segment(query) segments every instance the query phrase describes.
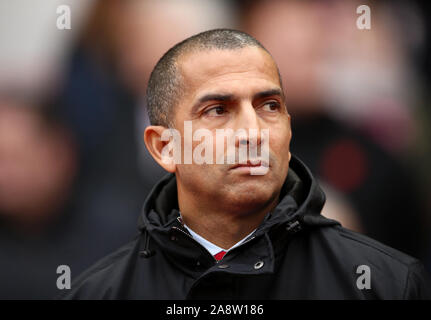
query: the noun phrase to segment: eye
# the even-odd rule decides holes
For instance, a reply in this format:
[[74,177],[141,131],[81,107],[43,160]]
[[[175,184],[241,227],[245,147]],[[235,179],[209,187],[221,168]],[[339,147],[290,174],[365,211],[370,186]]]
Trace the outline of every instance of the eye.
[[275,112],[279,110],[280,108],[280,103],[279,103],[276,101],[270,101],[263,104],[262,109],[265,111],[271,112]]
[[223,106],[217,106],[210,108],[205,111],[204,114],[208,116],[217,117],[221,116],[227,112],[225,107]]

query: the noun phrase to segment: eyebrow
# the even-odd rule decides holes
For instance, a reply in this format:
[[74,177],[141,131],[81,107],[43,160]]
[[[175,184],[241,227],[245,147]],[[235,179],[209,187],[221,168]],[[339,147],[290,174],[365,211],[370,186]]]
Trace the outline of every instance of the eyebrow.
[[[194,105],[192,109],[192,113],[196,112],[196,111],[201,104],[208,101],[233,101],[235,98],[235,96],[231,94],[206,94],[199,98],[197,102]],[[258,99],[260,99],[272,96],[282,96],[282,94],[281,90],[277,88],[278,89],[271,89],[256,93],[253,97],[253,100]]]
[[253,100],[258,99],[264,98],[272,96],[277,96],[275,95],[282,96],[282,93],[280,89],[271,89],[269,90],[268,90],[261,92],[258,93],[253,96]]

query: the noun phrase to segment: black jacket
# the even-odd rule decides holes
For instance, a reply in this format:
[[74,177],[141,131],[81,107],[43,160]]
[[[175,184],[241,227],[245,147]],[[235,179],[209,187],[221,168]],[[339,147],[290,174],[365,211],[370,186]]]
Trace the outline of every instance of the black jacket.
[[[289,173],[282,190],[278,206],[269,214],[251,237],[241,245],[231,251],[218,263],[208,251],[195,241],[180,224],[175,175],[168,175],[155,186],[145,203],[139,225],[140,233],[133,241],[102,260],[81,275],[73,284],[65,299],[291,299],[431,299],[430,280],[422,265],[418,260],[366,237],[345,229],[338,222],[323,217],[320,213],[326,197],[305,165],[293,156],[290,163]],[[370,286],[366,286],[366,276],[370,279]]]

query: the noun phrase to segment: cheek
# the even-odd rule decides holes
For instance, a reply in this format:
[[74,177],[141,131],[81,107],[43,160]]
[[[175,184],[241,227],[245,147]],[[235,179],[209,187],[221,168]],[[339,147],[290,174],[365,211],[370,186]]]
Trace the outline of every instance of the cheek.
[[193,189],[196,185],[201,184],[204,179],[202,176],[202,171],[201,173],[200,168],[190,164],[181,164],[176,166],[176,173],[178,177],[178,180],[185,186],[190,189],[190,188]]
[[189,190],[197,194],[201,194],[204,190],[207,193],[212,193],[219,189],[221,181],[223,181],[223,177],[217,169],[217,165],[209,165],[185,164],[177,165],[177,172],[178,180],[182,182],[180,183]]
[[279,159],[289,155],[289,149],[291,138],[291,133],[289,129],[285,128],[281,128],[278,130],[271,130],[270,135],[270,147],[271,151],[275,157],[279,158]]

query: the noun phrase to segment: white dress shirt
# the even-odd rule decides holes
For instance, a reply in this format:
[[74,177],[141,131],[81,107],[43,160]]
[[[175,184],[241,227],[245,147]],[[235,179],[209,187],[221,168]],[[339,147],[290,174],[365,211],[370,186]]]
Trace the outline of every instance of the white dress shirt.
[[254,233],[256,229],[254,230],[249,234],[230,248],[228,249],[224,249],[212,243],[196,233],[187,226],[184,223],[184,226],[190,233],[194,239],[207,249],[210,254],[214,256],[215,255],[221,251],[223,251],[227,252],[240,245],[252,234]]

